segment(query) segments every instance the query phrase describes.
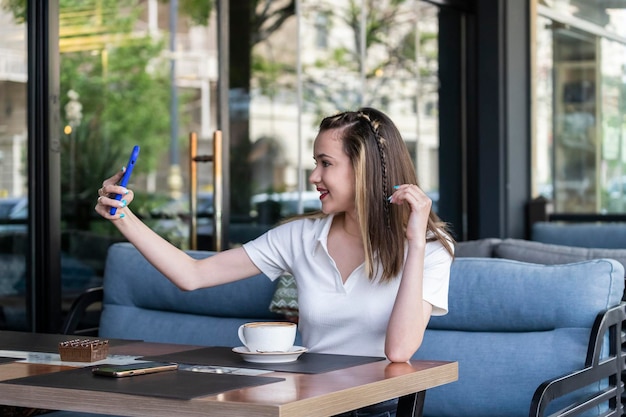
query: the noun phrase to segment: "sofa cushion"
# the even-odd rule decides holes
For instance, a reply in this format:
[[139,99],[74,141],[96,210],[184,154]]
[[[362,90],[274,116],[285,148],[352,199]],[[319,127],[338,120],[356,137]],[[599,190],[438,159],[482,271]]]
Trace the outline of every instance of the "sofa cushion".
[[[589,338],[589,329],[569,328],[542,332],[499,333],[495,332],[472,332],[433,330],[427,330],[422,345],[413,358],[427,360],[458,360],[458,381],[446,385],[430,389],[426,393],[424,417],[528,417],[532,398],[537,387],[548,379],[567,374],[583,367]],[[554,413],[554,409],[563,406],[563,402],[557,401],[547,410]]]
[[590,260],[571,264],[553,265],[543,265],[496,258],[457,258],[452,262],[449,295],[449,314],[441,316],[432,317],[428,328],[443,330],[510,332],[547,331],[562,327],[591,327],[597,313],[619,303],[624,286],[624,267],[613,259]]
[[[451,268],[448,315],[431,318],[422,344],[413,359],[459,361],[459,381],[428,390],[424,411],[426,417],[464,416],[469,417],[527,417],[535,389],[544,381],[583,368],[592,325],[597,315],[620,302],[624,287],[624,268],[618,261],[607,259],[586,261],[563,265],[542,265],[495,258],[455,258]],[[550,409],[563,406],[562,400],[557,400]],[[595,385],[584,388],[588,391],[599,388]]]
[[[148,309],[221,317],[242,317],[273,318],[277,316],[269,311],[269,306],[277,284],[261,274],[251,278],[223,285],[186,292],[179,289],[154,268],[133,246],[127,243],[112,245],[107,260],[104,281],[104,304],[130,305]],[[192,257],[201,258],[212,254],[204,251],[187,251]],[[125,279],[129,276],[138,276],[142,279]]]
[[[232,345],[238,342],[235,329],[246,321],[276,320],[282,317],[270,311],[269,307],[277,285],[263,274],[232,283],[186,292],[177,288],[150,264],[135,247],[128,243],[119,243],[111,246],[107,257],[104,280],[104,296],[100,327],[100,337],[136,339],[151,341],[187,343],[199,343],[205,345]],[[199,259],[212,254],[204,251],[188,251],[191,256]],[[230,334],[224,334],[224,329],[229,329]]]
[[290,274],[285,274],[278,278],[277,287],[269,307],[270,311],[284,316],[286,320],[298,322],[299,308],[297,294],[297,284],[295,278]]
[[525,262],[545,264],[560,264],[577,262],[585,260],[605,258],[609,258],[617,260],[626,268],[626,249],[585,248],[544,243],[519,239],[506,239],[493,248],[493,256],[500,258],[511,259]]
[[501,241],[501,239],[495,238],[486,238],[482,239],[459,242],[455,242],[455,257],[482,257],[486,258],[493,257],[493,251]]

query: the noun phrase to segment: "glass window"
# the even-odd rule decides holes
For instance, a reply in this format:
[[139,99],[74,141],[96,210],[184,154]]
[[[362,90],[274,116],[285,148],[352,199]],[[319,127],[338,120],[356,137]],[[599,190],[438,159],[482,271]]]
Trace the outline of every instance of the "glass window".
[[622,141],[625,133],[624,120],[626,85],[626,38],[621,38],[619,22],[626,19],[625,10],[604,8],[595,3],[579,1],[549,1],[550,9],[540,7],[536,27],[535,108],[536,119],[533,148],[533,189],[535,195],[542,195],[552,200],[556,213],[623,213],[626,208],[622,201],[624,177]]
[[[186,135],[193,130],[206,134],[209,96],[209,68],[214,61],[206,51],[209,37],[195,26],[187,26],[188,19],[169,15],[169,5],[154,1],[141,2],[135,7],[129,7],[129,2],[116,0],[75,2],[61,0],[60,5],[60,82],[62,131],[61,136],[62,246],[62,289],[64,308],[69,308],[71,301],[87,288],[101,285],[107,248],[113,243],[124,240],[118,231],[94,212],[96,194],[103,181],[126,163],[134,144],[140,145],[141,149],[129,186],[135,191],[134,210],[162,235],[181,247],[188,245],[188,235],[183,212],[170,213],[176,201],[185,201],[184,182],[181,166],[189,165],[184,158]],[[170,17],[176,22],[174,34],[169,33]],[[87,319],[98,322],[95,314]],[[172,72],[172,60],[177,64]],[[84,323],[84,327],[91,327],[92,323]],[[170,39],[174,41],[172,53]]]
[[624,6],[623,2],[615,1],[578,0],[545,0],[541,2],[558,13],[580,19],[594,24],[599,27],[621,36],[626,36],[626,28],[623,24],[623,12]]
[[533,176],[534,194],[542,196],[550,201],[553,197],[553,106],[553,35],[550,29],[551,21],[540,16],[537,21],[536,63],[535,83],[536,87],[534,93],[535,101],[536,129],[534,137],[533,157]]
[[[231,26],[230,95],[230,246],[237,245],[261,234],[283,217],[320,208],[319,196],[308,183],[307,175],[313,167],[312,146],[322,116],[366,105],[379,107],[397,122],[414,157],[422,186],[437,204],[438,180],[437,6],[415,0],[399,2],[302,0],[297,11],[293,0],[230,2]],[[99,218],[93,209],[101,181],[123,166],[133,145],[141,145],[141,152],[130,184],[136,195],[132,209],[156,231],[180,248],[189,248],[189,133],[198,133],[198,155],[210,155],[218,118],[217,104],[218,68],[216,11],[213,2],[179,1],[177,10],[171,3],[154,0],[131,2],[116,0],[59,1],[59,19],[62,219],[61,262],[63,307],[66,311],[76,296],[86,288],[101,285],[107,249],[112,243],[125,240],[110,223]],[[22,10],[0,9],[0,198],[0,328],[24,329],[26,325],[24,272],[28,213],[26,170],[26,44]],[[206,249],[213,233],[213,175],[209,165],[198,165],[198,243]]]
[[[438,95],[437,6],[417,0],[406,0],[401,2],[301,0],[297,11],[293,0],[231,2],[230,101],[230,246],[237,245],[264,232],[283,217],[320,208],[319,198],[306,179],[313,167],[312,146],[322,116],[363,106],[376,106],[389,114],[396,121],[415,160],[422,187],[432,196],[436,207],[438,192]],[[112,243],[125,240],[110,223],[99,218],[93,209],[101,181],[123,166],[133,145],[141,145],[141,152],[129,186],[136,192],[133,209],[153,229],[180,248],[189,248],[189,133],[198,133],[198,155],[211,155],[213,134],[217,127],[218,48],[215,2],[179,1],[177,9],[168,1],[59,0],[59,23],[61,139],[62,256],[61,263],[63,307],[66,311],[76,296],[86,288],[101,285],[107,249]],[[27,325],[25,305],[25,256],[27,237],[26,122],[27,60],[23,9],[18,1],[0,9],[0,232],[0,329],[25,329]],[[198,165],[198,243],[208,248],[213,232],[213,170],[206,165]]]
[[4,7],[0,8],[0,330],[29,330],[26,310],[26,266],[28,206],[27,181],[27,113],[27,50],[25,25],[19,7],[14,8]]
[[[307,174],[313,168],[312,145],[321,116],[365,105],[380,107],[397,122],[414,156],[421,184],[436,202],[438,189],[438,150],[437,6],[413,0],[394,5],[371,2],[302,1],[298,17],[292,0],[265,2],[238,2],[231,10],[231,41],[238,46],[231,51],[230,72],[230,245],[240,244],[262,233],[283,217],[320,208],[319,197],[308,183]],[[97,235],[102,250],[120,238],[119,233],[93,215],[93,193],[104,178],[123,163],[133,143],[143,146],[132,183],[137,195],[132,207],[159,233],[178,246],[188,248],[189,234],[187,134],[199,131],[199,154],[211,154],[212,132],[217,123],[217,52],[215,10],[181,1],[179,10],[171,10],[171,4],[153,1],[141,2],[139,9],[126,8],[125,3],[111,0],[104,2],[69,2],[61,8],[61,85],[64,127],[63,138],[64,241],[68,256],[75,256],[93,269],[94,279],[86,279],[79,285],[97,283],[102,272],[104,252],[79,253]],[[209,166],[198,166],[198,191],[208,201],[212,201],[213,179]],[[198,242],[206,250],[212,237],[211,212],[199,213]],[[171,112],[171,102],[177,99],[176,112]]]
[[[308,182],[307,174],[313,169],[312,146],[321,117],[341,111],[355,109],[364,105],[377,107],[388,113],[399,126],[415,159],[421,184],[436,202],[438,194],[438,115],[436,111],[438,98],[437,55],[437,7],[417,1],[407,1],[395,6],[373,2],[301,1],[299,16],[288,16],[287,2],[273,2],[272,7],[258,6],[254,18],[267,23],[283,19],[281,26],[275,25],[260,38],[253,33],[249,107],[245,106],[245,82],[238,81],[244,88],[233,88],[230,95],[238,100],[230,108],[249,110],[249,137],[239,136],[245,123],[241,119],[242,111],[232,115],[234,130],[231,134],[231,193],[237,190],[233,200],[230,234],[231,244],[238,244],[265,231],[282,217],[320,208],[319,197]],[[322,48],[321,36],[330,42]],[[232,61],[231,66],[241,67]]]
[[316,17],[315,25],[316,33],[316,46],[321,49],[324,49],[328,47],[328,34],[329,30],[328,23],[328,18],[327,13],[319,12]]
[[597,117],[598,91],[596,82],[597,64],[596,37],[572,29],[564,28],[556,31],[553,36],[554,52],[554,125],[555,209],[560,212],[595,212],[597,204],[597,172],[598,140]]
[[604,39],[601,43],[602,55],[601,63],[602,75],[601,83],[602,95],[600,106],[599,128],[602,133],[602,153],[600,177],[601,190],[600,195],[601,206],[600,211],[607,213],[626,213],[626,44]]

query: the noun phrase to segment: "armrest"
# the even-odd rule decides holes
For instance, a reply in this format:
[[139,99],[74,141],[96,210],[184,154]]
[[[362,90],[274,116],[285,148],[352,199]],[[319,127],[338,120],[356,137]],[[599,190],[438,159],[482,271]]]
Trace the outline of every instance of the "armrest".
[[87,290],[78,296],[74,301],[65,319],[60,331],[61,334],[78,334],[87,335],[92,333],[97,334],[97,328],[93,328],[77,330],[79,324],[85,315],[88,308],[92,305],[103,301],[103,287],[95,287]]
[[[584,369],[544,382],[536,390],[532,400],[529,417],[543,417],[549,404],[554,400],[597,382],[601,382],[607,385],[583,399],[579,399],[566,407],[550,415],[550,417],[579,415],[592,407],[607,403],[609,410],[602,416],[612,416],[621,417],[623,410],[621,399],[624,389],[622,377],[626,355],[622,348],[624,341],[624,322],[626,318],[626,304],[623,303],[598,315],[592,328]],[[601,359],[602,348],[608,334],[609,352]]]

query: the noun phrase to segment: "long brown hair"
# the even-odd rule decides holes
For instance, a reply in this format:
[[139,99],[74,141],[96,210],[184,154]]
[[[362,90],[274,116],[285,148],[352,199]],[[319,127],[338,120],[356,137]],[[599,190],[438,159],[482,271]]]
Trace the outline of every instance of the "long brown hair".
[[[406,145],[397,128],[390,118],[380,111],[372,108],[362,108],[356,111],[345,112],[324,118],[320,123],[319,132],[337,130],[342,141],[344,151],[350,159],[355,173],[356,183],[355,203],[360,230],[365,250],[365,261],[367,274],[372,280],[378,273],[378,269],[382,267],[381,281],[387,281],[399,274],[404,265],[405,232],[411,210],[407,204],[400,205],[389,204],[386,198],[393,193],[393,186],[397,184],[418,184],[415,169]],[[431,209],[427,226],[427,241],[439,241],[453,257],[453,240],[448,231],[447,225]]]

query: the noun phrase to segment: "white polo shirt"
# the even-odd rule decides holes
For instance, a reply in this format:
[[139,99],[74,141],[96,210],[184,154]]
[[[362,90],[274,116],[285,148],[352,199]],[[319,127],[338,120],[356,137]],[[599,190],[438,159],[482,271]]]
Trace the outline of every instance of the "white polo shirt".
[[[318,219],[299,219],[280,225],[254,240],[242,245],[255,265],[272,280],[287,272],[295,276],[298,291],[299,327],[304,345],[312,352],[384,357],[384,345],[387,325],[400,283],[400,276],[387,283],[368,280],[364,263],[353,271],[344,284],[334,261],[328,254],[327,239],[333,215]],[[426,244],[423,284],[423,299],[433,305],[433,315],[447,314],[449,277],[452,258],[440,242],[430,242]]]

